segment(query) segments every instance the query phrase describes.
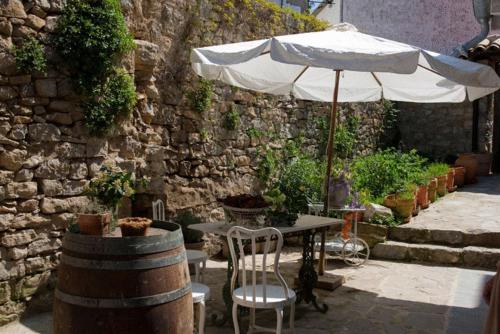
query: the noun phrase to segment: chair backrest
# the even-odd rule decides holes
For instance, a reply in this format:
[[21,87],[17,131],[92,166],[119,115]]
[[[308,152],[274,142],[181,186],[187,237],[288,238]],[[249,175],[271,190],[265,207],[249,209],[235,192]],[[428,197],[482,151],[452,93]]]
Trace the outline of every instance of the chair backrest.
[[165,213],[164,204],[162,200],[158,199],[158,200],[152,202],[153,214],[153,220],[165,221]]
[[[253,297],[251,300],[252,304],[256,305],[256,286],[260,283],[263,287],[262,295],[264,304],[267,303],[268,290],[266,264],[267,257],[271,247],[271,242],[276,240],[277,244],[274,259],[273,271],[276,278],[283,289],[285,297],[288,298],[288,287],[284,279],[279,270],[279,260],[281,251],[283,244],[283,238],[281,232],[275,228],[270,227],[257,230],[252,230],[239,226],[234,226],[228,231],[227,236],[229,248],[233,264],[233,273],[231,283],[231,294],[235,288],[237,280],[239,276],[240,285],[243,289],[243,298],[247,301],[247,286],[251,287]],[[262,255],[261,266],[260,281],[257,280],[257,263],[256,259],[257,247],[257,242],[264,242],[264,249]],[[251,260],[252,265],[249,271],[251,276],[248,280],[245,253],[245,245],[251,245]]]

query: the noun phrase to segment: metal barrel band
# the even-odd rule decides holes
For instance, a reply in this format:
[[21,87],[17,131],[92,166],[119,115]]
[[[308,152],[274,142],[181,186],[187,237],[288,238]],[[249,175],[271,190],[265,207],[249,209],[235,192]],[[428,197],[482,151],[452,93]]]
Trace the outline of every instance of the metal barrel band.
[[85,259],[74,257],[64,254],[61,255],[61,263],[74,267],[91,269],[96,270],[136,270],[151,269],[170,266],[182,262],[186,260],[186,253],[183,252],[174,256],[168,256],[160,258],[151,259],[131,260],[124,261],[96,260]]
[[55,297],[63,302],[74,305],[91,308],[110,308],[114,309],[133,308],[154,306],[174,301],[182,297],[191,292],[191,283],[189,283],[184,287],[165,293],[149,296],[128,298],[112,299],[92,298],[72,295],[64,293],[58,289],[55,290]]
[[123,255],[149,254],[152,253],[166,251],[177,247],[183,245],[183,237],[181,233],[176,233],[176,236],[166,242],[163,238],[156,242],[150,242],[146,244],[137,242],[138,243],[132,243],[126,244],[113,242],[113,238],[109,238],[111,241],[100,239],[100,242],[93,245],[87,242],[81,242],[71,237],[65,237],[63,240],[63,248],[72,251],[88,254],[96,254]]

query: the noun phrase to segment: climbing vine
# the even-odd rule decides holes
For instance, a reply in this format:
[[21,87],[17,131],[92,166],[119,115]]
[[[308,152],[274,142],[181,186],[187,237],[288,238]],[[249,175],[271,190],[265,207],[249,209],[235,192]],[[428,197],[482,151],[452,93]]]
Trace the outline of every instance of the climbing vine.
[[100,136],[109,133],[119,115],[129,115],[135,105],[136,99],[133,81],[129,74],[122,70],[117,69],[117,64],[122,57],[134,47],[133,39],[127,28],[118,0],[70,0],[66,6],[59,20],[52,39],[54,46],[62,60],[70,69],[78,92],[82,94],[84,101],[82,105],[85,113],[85,123],[91,134]]
[[211,100],[213,93],[213,84],[209,80],[201,79],[197,87],[188,94],[188,98],[190,102],[191,106],[196,112],[201,113],[205,112],[210,108],[211,104]]
[[228,130],[236,130],[240,124],[240,115],[236,109],[232,106],[231,105],[231,110],[227,113],[225,114],[223,123],[223,127]]
[[30,74],[34,72],[46,72],[47,63],[44,51],[44,47],[36,38],[30,37],[23,42],[20,47],[14,47],[12,51],[14,55],[16,62],[16,66],[18,71],[24,74]]

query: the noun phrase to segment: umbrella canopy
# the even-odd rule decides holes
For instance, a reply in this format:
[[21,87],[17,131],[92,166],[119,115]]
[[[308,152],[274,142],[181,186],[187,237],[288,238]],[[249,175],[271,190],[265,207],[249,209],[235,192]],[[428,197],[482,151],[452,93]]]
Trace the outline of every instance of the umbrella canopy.
[[316,101],[333,102],[330,120],[330,128],[327,151],[326,192],[324,210],[328,211],[328,204],[333,154],[337,102],[365,102],[374,101],[384,98],[397,101],[428,103],[471,101],[489,94],[500,88],[500,79],[491,67],[428,51],[409,45],[361,33],[352,26],[344,25],[327,31],[281,36],[268,39],[199,48],[193,50],[191,56],[193,69],[199,75],[211,80],[218,80],[234,86],[275,95],[292,95],[297,98]]
[[376,101],[382,98],[397,101],[428,103],[471,101],[496,91],[500,86],[500,80],[494,71],[487,66],[428,51],[409,45],[353,31],[342,31],[330,30],[326,31],[282,36],[262,40],[206,47],[193,50],[191,57],[193,68],[197,74],[211,80],[217,80],[246,89],[278,95],[292,95],[298,99],[331,102],[334,88],[335,70],[342,70],[339,86],[338,102],[363,102]]

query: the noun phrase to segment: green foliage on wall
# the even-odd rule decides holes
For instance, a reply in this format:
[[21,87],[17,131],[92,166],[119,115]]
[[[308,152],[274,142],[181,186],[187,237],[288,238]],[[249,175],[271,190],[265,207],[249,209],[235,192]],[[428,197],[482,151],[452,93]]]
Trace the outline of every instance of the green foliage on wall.
[[257,174],[258,179],[264,184],[268,182],[273,176],[276,172],[277,158],[273,150],[271,149],[266,149],[258,165]]
[[223,127],[228,130],[236,130],[240,124],[240,116],[237,110],[236,111],[234,107],[232,107],[230,111],[225,114],[223,123]]
[[89,132],[93,135],[100,136],[108,134],[119,117],[129,116],[136,103],[136,95],[133,81],[129,74],[122,70],[117,69],[116,65],[125,54],[134,48],[133,37],[128,31],[118,0],[70,0],[64,10],[59,20],[52,39],[54,46],[62,60],[70,68],[76,88],[83,96],[84,119]]
[[14,55],[16,62],[16,66],[18,71],[24,74],[30,74],[34,72],[46,72],[47,63],[44,51],[44,47],[36,38],[30,37],[23,42],[21,46],[17,47],[14,47],[12,51]]
[[131,77],[123,69],[116,69],[109,77],[106,82],[102,85],[94,87],[92,98],[83,103],[85,111],[84,119],[90,134],[98,136],[107,134],[112,130],[114,125],[118,119],[128,117],[136,103],[136,97],[135,88]]
[[197,113],[202,113],[206,111],[210,108],[211,104],[211,100],[213,93],[213,85],[211,81],[203,79],[201,79],[196,89],[194,89],[188,94],[188,98],[190,102],[191,106]]
[[382,132],[379,139],[379,147],[383,149],[393,147],[397,147],[400,141],[398,124],[399,120],[399,115],[400,111],[396,107],[394,102],[387,100],[382,100],[384,116],[383,114],[383,127]]
[[[352,158],[354,153],[354,149],[357,137],[357,134],[359,126],[359,118],[351,114],[347,114],[344,123],[337,123],[334,140],[334,155],[339,158],[343,159]],[[328,117],[321,117],[316,120],[316,127],[319,133],[318,146],[318,153],[319,157],[325,157],[328,143],[330,122]]]

